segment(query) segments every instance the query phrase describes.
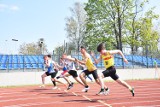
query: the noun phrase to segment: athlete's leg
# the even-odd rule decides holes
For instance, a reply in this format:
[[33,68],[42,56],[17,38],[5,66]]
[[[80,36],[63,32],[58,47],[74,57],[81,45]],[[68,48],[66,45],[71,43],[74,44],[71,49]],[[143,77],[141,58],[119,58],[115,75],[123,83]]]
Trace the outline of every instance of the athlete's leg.
[[41,75],[42,81],[43,86],[45,83],[45,77],[47,77],[46,73],[45,73]]
[[79,77],[74,77],[74,78],[77,82],[83,86],[85,85],[77,78]]
[[68,86],[67,90],[71,89],[73,86],[73,82],[70,81],[67,77],[71,75],[72,73],[71,69],[69,72],[65,74],[63,78],[66,80],[69,85]]
[[53,81],[54,81],[64,85],[66,88],[67,86],[67,85],[59,80],[55,78],[51,78],[53,83]]
[[47,77],[47,74],[45,73],[41,75],[42,83],[41,87],[40,85],[41,88],[45,87],[45,77]]
[[129,90],[132,94],[133,97],[134,95],[134,88],[131,87],[128,83],[123,80],[122,81],[119,77],[117,80],[114,80],[117,82],[121,85],[129,89]]
[[85,78],[86,75],[85,72],[81,72],[79,76],[81,80],[84,84],[85,86],[89,86],[88,85]]
[[115,81],[117,82],[121,85],[129,89],[130,91],[132,88],[128,83],[123,80],[119,78],[116,80]]

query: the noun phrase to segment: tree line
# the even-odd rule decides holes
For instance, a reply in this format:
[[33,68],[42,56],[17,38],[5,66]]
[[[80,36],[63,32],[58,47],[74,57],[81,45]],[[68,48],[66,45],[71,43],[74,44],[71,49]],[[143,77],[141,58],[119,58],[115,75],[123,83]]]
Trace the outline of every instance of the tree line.
[[[119,49],[123,51],[123,48],[127,48],[126,47],[131,49],[131,54],[146,54],[146,50],[152,53],[148,53],[151,54],[159,53],[158,47],[159,37],[160,34],[156,27],[155,23],[153,23],[153,21],[158,19],[159,18],[158,14],[154,13],[154,8],[156,7],[153,7],[146,11],[145,8],[151,1],[145,0],[140,0],[142,1],[136,0],[88,0],[88,2],[84,4],[77,2],[70,8],[71,16],[67,16],[65,19],[66,23],[65,27],[64,31],[65,30],[67,34],[67,38],[69,42],[61,46],[59,46],[54,49],[54,53],[56,54],[60,54],[63,52],[70,54],[74,52],[78,53],[80,45],[84,45],[87,49],[92,50],[96,50],[96,46],[101,42],[105,42],[107,50],[114,49]],[[40,51],[38,51],[40,47],[39,45],[40,44],[35,45],[31,44],[33,45],[34,49],[38,50],[34,52],[36,53],[40,53]],[[42,48],[47,51],[46,46]],[[138,51],[139,48],[141,48],[141,52]],[[24,50],[23,48],[20,49]],[[35,48],[37,46],[38,48]],[[31,50],[33,49],[28,49]]]

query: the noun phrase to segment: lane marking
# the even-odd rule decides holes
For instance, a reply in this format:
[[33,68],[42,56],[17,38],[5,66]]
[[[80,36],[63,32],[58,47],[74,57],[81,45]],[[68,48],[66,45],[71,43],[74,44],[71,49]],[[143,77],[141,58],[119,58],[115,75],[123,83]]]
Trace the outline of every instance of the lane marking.
[[[141,103],[147,103],[156,102],[160,102],[160,100],[153,100],[151,101],[137,101],[139,102],[134,101],[133,103],[135,104],[136,102],[136,104]],[[126,104],[130,104],[132,102],[122,102],[120,103],[112,103],[112,105],[117,105]]]
[[0,100],[0,102],[4,102],[17,101],[21,101],[33,99],[41,99],[45,98],[46,99],[51,97],[34,97],[36,98],[31,97],[29,98],[20,98],[12,99],[4,100]]
[[69,91],[65,90],[63,91],[67,93]]
[[0,95],[13,94],[22,93],[24,92],[3,92],[5,93],[0,93]]
[[160,105],[151,105],[149,106],[130,106],[133,107],[160,107]]
[[86,96],[84,95],[81,96],[90,101],[94,101],[92,100]]
[[72,92],[73,95],[77,96],[79,95],[74,92]]
[[113,107],[109,104],[108,104],[101,100],[97,100],[98,102],[109,107]]
[[[33,106],[43,105],[54,104],[66,104],[66,102],[57,101],[55,102],[45,102],[47,103],[43,102],[31,103],[19,104],[15,105],[3,106],[4,107],[20,107]],[[78,102],[69,102],[72,103],[80,103]]]

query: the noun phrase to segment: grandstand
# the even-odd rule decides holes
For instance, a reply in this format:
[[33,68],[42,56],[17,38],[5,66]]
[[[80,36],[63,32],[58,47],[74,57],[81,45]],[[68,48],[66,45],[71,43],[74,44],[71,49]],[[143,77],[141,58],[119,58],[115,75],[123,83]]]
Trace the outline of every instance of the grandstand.
[[0,70],[4,70],[8,69],[10,70],[14,69],[12,70],[23,69],[39,69],[43,68],[43,61],[44,63],[43,58],[43,56],[41,55],[2,55],[4,54],[0,55]]
[[[44,63],[43,59],[43,55],[7,55],[1,54],[0,57],[0,70],[5,70],[9,69],[10,70],[27,69],[43,69],[43,61]],[[128,64],[125,64],[122,60],[121,56],[117,55],[116,54],[114,60],[115,62],[115,66],[118,68],[130,68],[134,66],[145,67],[150,67],[150,68],[154,66],[154,61],[155,59],[159,67],[160,63],[160,60],[155,58],[143,56],[137,55],[125,55],[125,56],[129,62]],[[101,62],[95,66],[99,67],[97,68],[102,68],[104,67],[103,62]],[[71,56],[77,58],[79,59],[82,59],[82,56],[74,55]],[[97,58],[100,56],[96,55]],[[57,58],[59,58],[58,56]]]

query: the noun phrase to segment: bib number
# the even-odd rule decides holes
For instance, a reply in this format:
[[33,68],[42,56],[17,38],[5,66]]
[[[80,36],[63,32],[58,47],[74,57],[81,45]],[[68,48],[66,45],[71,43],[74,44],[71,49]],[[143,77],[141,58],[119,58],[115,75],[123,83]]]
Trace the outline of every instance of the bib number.
[[108,65],[108,61],[105,61],[105,64]]

